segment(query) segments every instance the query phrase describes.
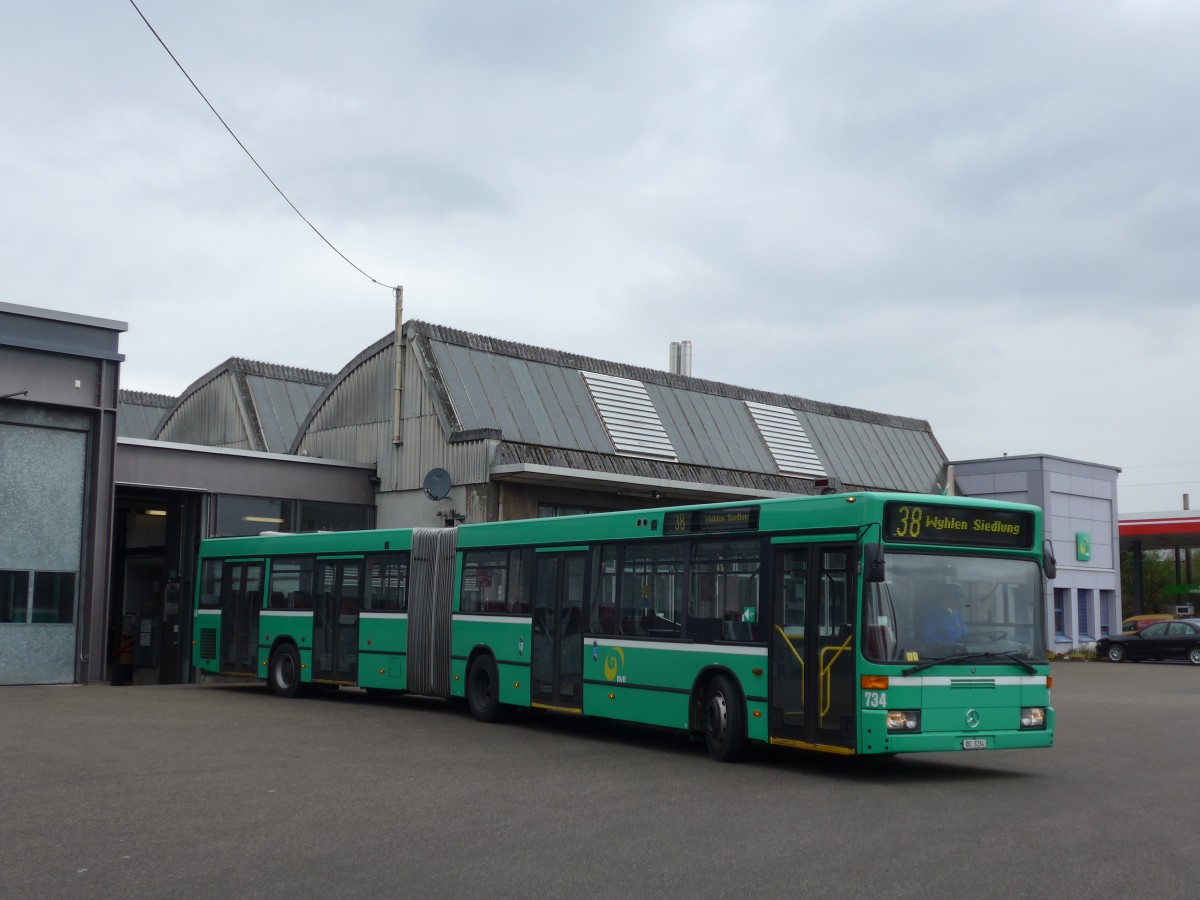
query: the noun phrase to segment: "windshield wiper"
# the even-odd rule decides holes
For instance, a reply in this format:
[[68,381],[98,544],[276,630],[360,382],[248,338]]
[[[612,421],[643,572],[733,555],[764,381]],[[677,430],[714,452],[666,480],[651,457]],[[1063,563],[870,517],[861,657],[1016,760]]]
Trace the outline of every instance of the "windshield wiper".
[[934,666],[944,663],[952,663],[973,660],[984,660],[998,658],[1002,658],[1025,669],[1030,674],[1036,674],[1036,668],[1026,661],[1017,656],[1014,652],[984,652],[960,654],[947,657],[927,660],[902,671],[902,676],[906,677]]

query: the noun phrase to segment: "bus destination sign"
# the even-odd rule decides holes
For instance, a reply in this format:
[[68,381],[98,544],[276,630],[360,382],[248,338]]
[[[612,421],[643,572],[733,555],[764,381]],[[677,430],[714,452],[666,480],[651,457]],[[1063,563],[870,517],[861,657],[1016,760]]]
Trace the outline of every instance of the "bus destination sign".
[[738,507],[734,508],[695,510],[664,513],[663,531],[664,535],[673,535],[707,533],[714,533],[757,530],[759,523],[759,507]]
[[884,520],[884,536],[886,541],[927,544],[944,544],[1014,549],[1029,549],[1033,544],[1034,517],[1031,512],[1021,511],[962,507],[940,504],[923,504],[907,502],[890,502],[885,505]]

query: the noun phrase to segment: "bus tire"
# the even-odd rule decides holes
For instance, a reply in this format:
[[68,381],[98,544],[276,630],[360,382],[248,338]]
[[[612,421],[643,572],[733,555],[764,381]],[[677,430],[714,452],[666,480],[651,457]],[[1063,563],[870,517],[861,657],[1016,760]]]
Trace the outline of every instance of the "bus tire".
[[745,709],[739,692],[729,677],[720,673],[711,679],[707,687],[704,711],[705,737],[710,758],[722,762],[734,762],[743,755],[746,743]]
[[499,700],[499,679],[495,661],[488,653],[482,653],[472,661],[468,674],[466,688],[466,698],[470,712],[477,721],[488,723],[497,721],[502,717],[503,708]]
[[301,666],[299,654],[295,646],[289,643],[278,646],[272,653],[269,666],[269,680],[272,691],[279,697],[288,698],[296,696],[301,691]]

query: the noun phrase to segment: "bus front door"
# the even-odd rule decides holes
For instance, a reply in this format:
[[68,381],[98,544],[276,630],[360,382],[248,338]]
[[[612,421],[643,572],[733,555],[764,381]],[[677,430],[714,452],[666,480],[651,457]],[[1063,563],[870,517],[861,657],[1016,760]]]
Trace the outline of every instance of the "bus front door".
[[232,562],[225,565],[221,590],[221,645],[220,668],[221,673],[258,675],[257,651],[259,642],[259,613],[262,606],[264,564],[260,562]]
[[343,684],[357,684],[358,666],[358,626],[361,596],[361,559],[343,560],[319,559],[317,563],[313,617],[313,680]]
[[776,544],[770,656],[770,740],[775,743],[841,752],[852,751],[856,744],[856,708],[854,624],[855,614],[855,544]]
[[531,706],[576,712],[582,711],[582,614],[586,576],[586,552],[567,551],[563,552],[540,552],[536,554],[533,581],[533,606],[531,648]]

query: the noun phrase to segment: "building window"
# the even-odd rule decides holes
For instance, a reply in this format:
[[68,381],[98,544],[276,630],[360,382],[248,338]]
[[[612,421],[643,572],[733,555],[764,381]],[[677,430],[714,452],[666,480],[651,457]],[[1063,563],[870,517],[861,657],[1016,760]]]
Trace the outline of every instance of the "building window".
[[293,502],[285,500],[227,495],[219,495],[217,499],[216,525],[212,536],[240,536],[255,535],[265,532],[288,532],[292,530]]
[[1067,606],[1069,597],[1069,589],[1063,588],[1054,588],[1054,629],[1056,639],[1060,641],[1068,640],[1065,627]]
[[367,506],[232,495],[218,495],[216,499],[216,512],[210,536],[216,537],[256,535],[265,532],[303,532],[365,530],[372,526],[372,508]]
[[370,528],[369,507],[350,504],[322,503],[307,501],[298,501],[298,521],[295,530],[301,532],[362,530]]
[[0,572],[0,623],[13,624],[73,624],[76,602],[76,572],[35,572],[10,570]]
[[1078,639],[1091,639],[1092,633],[1091,625],[1092,615],[1091,605],[1092,597],[1092,589],[1082,589],[1077,590]]
[[1100,636],[1106,636],[1110,634],[1110,630],[1112,610],[1115,608],[1115,591],[1111,590],[1102,590],[1099,592],[1100,600]]
[[537,514],[538,518],[569,516],[597,513],[611,510],[575,505],[544,503],[538,503]]

